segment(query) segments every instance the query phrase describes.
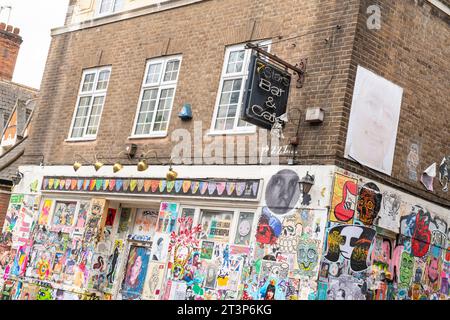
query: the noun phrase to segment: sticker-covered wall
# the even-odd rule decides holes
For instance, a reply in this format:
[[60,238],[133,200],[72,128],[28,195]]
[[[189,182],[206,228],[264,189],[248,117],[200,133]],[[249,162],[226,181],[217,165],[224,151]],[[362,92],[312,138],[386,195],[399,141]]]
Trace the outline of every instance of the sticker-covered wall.
[[[212,179],[213,168],[190,169],[190,175],[173,183],[152,177],[89,177],[84,171],[74,178],[67,169],[60,170],[59,176],[49,176],[45,170],[32,171],[34,177],[25,177],[11,200],[0,243],[0,266],[2,299],[35,300],[93,299],[162,300],[240,299],[245,300],[339,300],[448,299],[448,282],[450,262],[448,243],[449,211],[379,183],[330,166],[295,167],[287,166],[247,169],[232,173],[233,177]],[[314,176],[312,190],[305,189],[301,183],[307,175]]]

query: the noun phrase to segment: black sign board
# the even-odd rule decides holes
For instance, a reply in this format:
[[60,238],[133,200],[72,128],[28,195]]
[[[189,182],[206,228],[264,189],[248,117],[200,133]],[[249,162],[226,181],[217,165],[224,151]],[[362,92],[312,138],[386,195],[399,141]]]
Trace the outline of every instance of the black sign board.
[[288,99],[291,79],[291,75],[286,71],[262,59],[256,55],[252,55],[249,72],[249,77],[246,86],[247,89],[241,116],[241,119],[245,121],[266,129],[271,129],[276,122],[281,122],[280,117],[286,113]]

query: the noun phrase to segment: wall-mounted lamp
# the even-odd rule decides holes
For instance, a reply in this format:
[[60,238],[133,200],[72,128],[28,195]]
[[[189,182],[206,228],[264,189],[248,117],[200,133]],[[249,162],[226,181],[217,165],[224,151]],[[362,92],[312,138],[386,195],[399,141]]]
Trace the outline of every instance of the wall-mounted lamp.
[[19,171],[17,171],[12,177],[11,175],[11,180],[15,186],[16,185],[19,184],[22,179],[24,175],[24,174]]
[[166,177],[167,181],[175,181],[177,179],[178,175],[178,174],[174,169],[173,171],[172,164],[173,163],[170,163],[170,167],[168,173],[167,172]]
[[310,175],[308,171],[306,175],[306,176],[300,179],[299,184],[300,190],[305,194],[309,194],[310,191],[315,182],[315,177],[314,175]]
[[[83,165],[78,159],[74,162],[73,167],[74,171],[77,172]],[[85,160],[87,159],[84,159],[80,154],[76,154],[74,155],[78,158],[80,158],[87,163],[90,162]]]
[[148,169],[149,165],[146,159],[144,158],[146,158],[148,154],[152,153],[154,154],[156,159],[160,162],[158,158],[158,156],[155,150],[151,150],[145,153],[146,154],[141,155],[140,160],[137,166],[137,170],[140,172],[146,171]]
[[96,171],[99,171],[104,165],[104,163],[98,160],[97,155],[95,155],[95,162],[94,167]]

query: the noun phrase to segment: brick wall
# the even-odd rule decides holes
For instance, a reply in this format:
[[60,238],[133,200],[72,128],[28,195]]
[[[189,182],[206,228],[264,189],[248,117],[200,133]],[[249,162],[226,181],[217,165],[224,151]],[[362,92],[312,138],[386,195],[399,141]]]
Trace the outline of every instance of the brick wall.
[[[392,178],[382,175],[385,179],[410,192],[450,206],[450,193],[444,193],[436,177],[434,184],[435,193],[426,192],[420,181],[410,180],[408,176],[407,158],[412,143],[418,144],[420,161],[417,170],[418,176],[435,161],[439,165],[444,155],[450,155],[450,110],[449,106],[450,96],[449,86],[450,82],[449,62],[450,48],[448,44],[449,34],[449,19],[442,16],[444,14],[424,1],[362,0],[360,8],[360,15],[351,66],[351,75],[345,103],[344,118],[347,123],[350,112],[351,97],[358,64],[395,83],[404,88],[393,168]],[[341,137],[338,149],[338,164],[344,167],[379,180],[377,176],[355,164],[342,158],[344,151],[346,135],[344,132]],[[366,25],[368,15],[366,11],[367,7],[376,4],[381,7],[381,30],[369,30]]]
[[[130,142],[138,144],[141,150],[155,149],[161,157],[168,156],[172,145],[170,134],[175,128],[184,128],[192,131],[193,122],[182,122],[176,117],[183,103],[192,103],[195,121],[202,121],[204,133],[210,128],[224,55],[225,46],[252,40],[271,38],[274,43],[271,51],[291,64],[299,63],[301,58],[308,58],[307,77],[303,89],[295,88],[295,75],[289,99],[289,122],[285,131],[286,141],[298,134],[300,143],[298,147],[298,164],[337,164],[359,172],[364,170],[342,158],[345,144],[348,120],[357,65],[361,64],[405,88],[394,167],[392,182],[402,184],[408,190],[433,200],[448,199],[448,195],[438,191],[436,196],[421,191],[420,183],[411,183],[405,179],[406,150],[411,138],[418,138],[421,144],[421,170],[431,161],[439,161],[448,150],[448,103],[448,91],[443,86],[448,82],[448,46],[444,47],[444,37],[448,35],[448,26],[443,18],[432,14],[428,5],[418,6],[413,1],[313,0],[258,1],[250,0],[212,0],[167,11],[54,36],[51,45],[42,84],[38,111],[34,119],[30,142],[26,152],[28,158],[43,151],[48,164],[73,164],[75,152],[90,160],[96,154],[114,157]],[[168,134],[166,138],[129,140],[138,102],[146,59],[163,55],[167,47],[167,54],[184,54]],[[112,74],[97,138],[90,142],[66,142],[74,110],[83,68],[112,64]],[[366,25],[366,7],[377,2],[382,6],[383,26],[379,32],[368,31]],[[304,122],[306,107],[322,107],[325,111],[325,122],[320,125],[309,125]]]

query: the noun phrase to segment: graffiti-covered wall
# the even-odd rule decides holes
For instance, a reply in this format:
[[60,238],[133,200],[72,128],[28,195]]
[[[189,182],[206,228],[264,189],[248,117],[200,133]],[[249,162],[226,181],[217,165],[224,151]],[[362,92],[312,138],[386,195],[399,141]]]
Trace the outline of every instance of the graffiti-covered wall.
[[[45,299],[205,300],[212,299],[275,300],[382,300],[405,299],[447,299],[450,258],[448,248],[449,211],[438,206],[381,184],[331,166],[300,167],[286,166],[234,170],[229,178],[211,178],[214,168],[191,169],[191,175],[173,182],[163,179],[125,176],[112,179],[107,177],[68,177],[61,168],[60,177],[49,177],[46,171],[25,178],[11,200],[1,238],[0,255],[2,298],[26,300]],[[314,184],[308,193],[299,183],[308,174],[314,177]]]

